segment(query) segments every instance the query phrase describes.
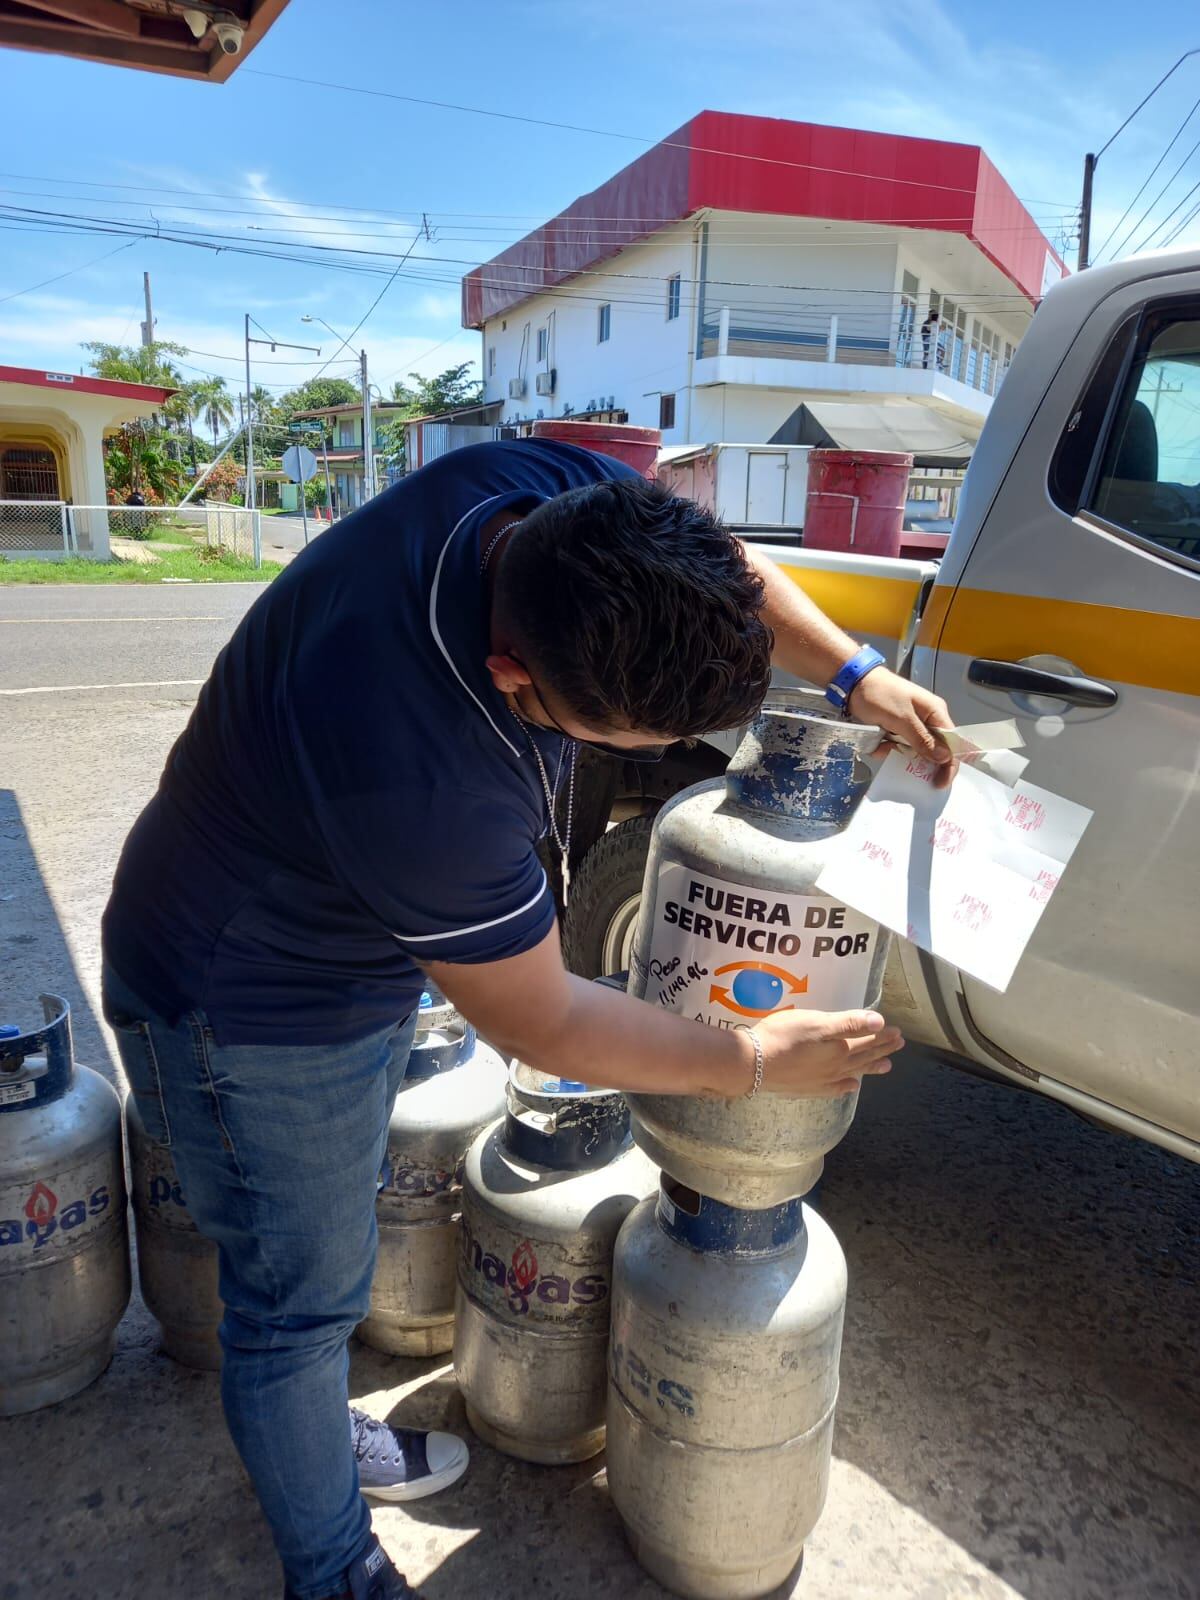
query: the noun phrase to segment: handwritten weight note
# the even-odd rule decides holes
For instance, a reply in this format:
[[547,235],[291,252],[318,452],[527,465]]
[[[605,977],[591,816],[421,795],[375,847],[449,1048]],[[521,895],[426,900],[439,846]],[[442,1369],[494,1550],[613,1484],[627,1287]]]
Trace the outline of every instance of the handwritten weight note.
[[1093,813],[1088,809],[1020,780],[1005,783],[963,763],[949,789],[934,789],[932,763],[895,750],[887,756],[818,881],[818,889],[869,916],[1002,993]]

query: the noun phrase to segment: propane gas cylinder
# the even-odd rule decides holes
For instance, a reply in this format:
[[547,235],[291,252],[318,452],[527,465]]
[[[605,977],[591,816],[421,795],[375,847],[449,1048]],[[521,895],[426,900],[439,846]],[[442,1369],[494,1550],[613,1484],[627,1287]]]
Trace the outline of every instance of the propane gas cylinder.
[[111,1359],[115,1331],[128,1303],[131,1285],[120,1105],[116,1092],[98,1073],[74,1063],[68,1004],[56,996],[42,996],[44,1026],[27,1033],[15,1026],[0,1027],[0,1416],[31,1411],[74,1395],[101,1374]]
[[203,1370],[217,1370],[222,1362],[217,1330],[224,1312],[218,1288],[217,1246],[200,1234],[192,1220],[169,1147],[152,1139],[147,1132],[132,1094],[125,1105],[140,1288],[144,1302],[161,1326],[164,1350],[180,1364]]
[[[881,730],[840,719],[814,692],[775,690],[735,752],[725,776],[687,789],[663,808],[654,823],[631,965],[628,992],[714,1027],[741,1028],[793,1007],[841,1011],[878,1003],[889,937],[872,921],[816,889],[816,880],[873,774],[864,757],[880,744]],[[845,1137],[858,1097],[786,1099],[770,1095],[732,1099],[631,1095],[633,1137],[666,1172],[704,1195],[742,1208],[769,1207],[809,1191],[821,1175],[824,1154]]]
[[[386,1154],[376,1209],[379,1242],[370,1313],[357,1332],[366,1343],[387,1353],[419,1356],[448,1351],[452,1347],[463,1159],[470,1143],[505,1107],[506,1066],[498,1053],[478,1041],[475,1031],[439,996],[430,996],[431,1005],[424,1004],[405,1076],[391,1113]],[[435,1017],[438,1026],[420,1026]]]
[[815,1211],[798,1198],[767,1209],[739,1210],[702,1197],[664,1178],[662,1194],[639,1205],[622,1228],[615,1251],[606,1468],[610,1492],[638,1560],[663,1586],[691,1600],[754,1600],[781,1585],[798,1565],[827,1493],[846,1282],[845,1261],[834,1234]]
[[635,1203],[654,1189],[658,1173],[630,1140],[628,1109],[621,1094],[593,1089],[516,1064],[509,1077],[506,1116],[477,1138],[465,1160],[454,1357],[455,1371],[472,1428],[486,1442],[511,1455],[544,1464],[584,1460],[603,1449],[612,1252],[618,1229]]

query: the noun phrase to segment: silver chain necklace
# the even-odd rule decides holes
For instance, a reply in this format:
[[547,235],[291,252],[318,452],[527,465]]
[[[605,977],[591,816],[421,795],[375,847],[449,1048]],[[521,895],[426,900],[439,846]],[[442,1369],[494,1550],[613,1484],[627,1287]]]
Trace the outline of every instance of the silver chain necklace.
[[[509,706],[511,714],[522,729],[535,759],[547,806],[551,837],[560,854],[563,908],[568,904],[570,880],[570,848],[573,820],[577,747],[575,741],[562,736],[559,760],[553,788],[550,783],[544,761],[528,725],[520,715]],[[565,830],[560,832],[556,817],[556,804],[564,759],[568,766],[567,809]]]
[[[558,764],[554,782],[552,786],[540,751],[524,718],[510,706],[510,712],[522,730],[535,759],[548,811],[550,834],[560,853],[563,908],[568,904],[570,876],[569,858],[573,819],[577,745],[566,736],[562,737]],[[568,763],[567,814],[565,832],[560,832],[556,816],[556,803],[565,759]],[[482,555],[479,571],[481,578],[485,573],[492,554],[503,537],[523,520],[518,518],[504,524],[490,540]]]
[[485,549],[480,562],[479,571],[481,578],[486,571],[490,559],[496,547],[506,534],[519,525],[522,519],[518,518],[504,524],[492,538]]

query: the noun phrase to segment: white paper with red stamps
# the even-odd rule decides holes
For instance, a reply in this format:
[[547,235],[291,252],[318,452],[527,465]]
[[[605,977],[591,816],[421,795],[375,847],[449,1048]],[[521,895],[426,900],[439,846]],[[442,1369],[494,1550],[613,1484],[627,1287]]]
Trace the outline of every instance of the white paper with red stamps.
[[1021,780],[1009,785],[963,763],[949,789],[935,790],[931,763],[901,751],[889,753],[818,881],[819,889],[876,920],[998,991],[1003,993],[1093,813],[1087,809]]

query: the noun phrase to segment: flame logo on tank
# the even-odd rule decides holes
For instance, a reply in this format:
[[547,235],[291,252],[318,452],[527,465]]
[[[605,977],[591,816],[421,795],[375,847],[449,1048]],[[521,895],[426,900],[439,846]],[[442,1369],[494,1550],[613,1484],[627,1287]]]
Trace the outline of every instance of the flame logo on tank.
[[780,1010],[794,1009],[793,996],[808,992],[808,977],[799,978],[785,969],[765,962],[743,961],[728,964],[716,969],[713,974],[714,979],[727,978],[726,984],[712,983],[708,1000],[738,1015],[758,1019]]

